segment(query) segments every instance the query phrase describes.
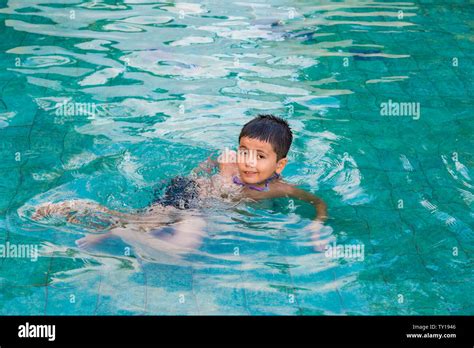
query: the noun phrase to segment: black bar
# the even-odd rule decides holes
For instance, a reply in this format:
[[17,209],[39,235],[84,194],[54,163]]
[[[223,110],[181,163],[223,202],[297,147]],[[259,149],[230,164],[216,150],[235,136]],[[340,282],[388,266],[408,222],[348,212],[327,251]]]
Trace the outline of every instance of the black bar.
[[[473,317],[469,316],[342,316],[268,317],[258,316],[248,317],[226,316],[121,316],[5,316],[0,318],[0,347],[6,347],[32,345],[63,345],[67,344],[94,345],[129,344],[135,346],[149,342],[154,342],[159,345],[166,344],[217,344],[221,345],[238,344],[282,344],[290,346],[306,344],[313,346],[317,344],[333,345],[340,344],[387,344],[396,345],[403,344],[418,345],[473,346]],[[31,325],[55,325],[54,340],[49,340],[52,336],[51,332],[43,331],[43,338],[19,337],[19,332],[35,335],[42,330],[33,329]],[[434,338],[434,334],[455,334],[457,337],[448,337]],[[406,334],[421,334],[427,337],[408,338]]]

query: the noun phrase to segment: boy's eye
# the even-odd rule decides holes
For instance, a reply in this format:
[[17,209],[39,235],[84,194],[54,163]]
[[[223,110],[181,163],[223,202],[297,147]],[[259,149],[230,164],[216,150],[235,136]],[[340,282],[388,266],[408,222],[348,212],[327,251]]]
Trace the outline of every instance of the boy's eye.
[[247,150],[240,149],[239,152],[239,154],[246,156],[248,152]]
[[258,155],[258,159],[263,159],[266,158],[262,155]]

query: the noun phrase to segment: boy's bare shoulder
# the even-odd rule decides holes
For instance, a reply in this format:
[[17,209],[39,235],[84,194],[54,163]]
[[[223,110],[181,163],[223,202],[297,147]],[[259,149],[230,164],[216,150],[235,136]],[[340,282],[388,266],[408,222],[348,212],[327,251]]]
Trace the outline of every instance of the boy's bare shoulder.
[[272,191],[275,193],[280,194],[284,196],[289,195],[294,191],[295,185],[286,182],[281,179],[270,183],[270,192]]
[[261,199],[275,198],[284,197],[288,197],[292,195],[294,189],[294,185],[287,183],[280,179],[269,183],[269,190],[264,192],[251,190],[246,190],[245,192],[247,197],[258,200]]

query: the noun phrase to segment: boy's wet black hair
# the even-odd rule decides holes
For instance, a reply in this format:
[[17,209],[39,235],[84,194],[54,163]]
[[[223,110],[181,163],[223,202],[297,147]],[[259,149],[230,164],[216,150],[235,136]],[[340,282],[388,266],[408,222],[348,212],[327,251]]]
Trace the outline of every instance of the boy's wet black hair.
[[244,125],[239,136],[239,142],[242,137],[246,137],[263,141],[270,143],[277,155],[277,161],[286,157],[291,145],[293,137],[292,132],[287,121],[279,117],[269,114],[259,114],[258,116]]

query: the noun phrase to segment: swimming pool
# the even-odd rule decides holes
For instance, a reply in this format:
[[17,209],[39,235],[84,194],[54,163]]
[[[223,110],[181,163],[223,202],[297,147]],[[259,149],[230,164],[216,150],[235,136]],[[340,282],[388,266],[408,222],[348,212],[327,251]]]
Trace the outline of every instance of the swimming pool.
[[[0,238],[3,246],[38,246],[38,258],[5,256],[0,259],[0,315],[32,314],[103,315],[139,314],[316,315],[473,314],[473,184],[472,180],[473,8],[468,2],[416,1],[411,2],[343,1],[250,1],[224,2],[88,1],[15,0],[1,3],[0,96]],[[271,112],[288,119],[296,136],[283,177],[318,195],[328,203],[332,248],[356,246],[360,254],[315,252],[304,229],[312,217],[310,207],[283,199],[233,207],[217,204],[207,209],[207,236],[199,250],[182,257],[159,253],[137,255],[136,250],[119,240],[111,240],[92,251],[77,249],[75,240],[92,231],[76,226],[32,221],[25,212],[34,204],[85,197],[122,212],[148,205],[153,186],[176,175],[185,174],[218,149],[235,146],[241,126],[258,113]]]

